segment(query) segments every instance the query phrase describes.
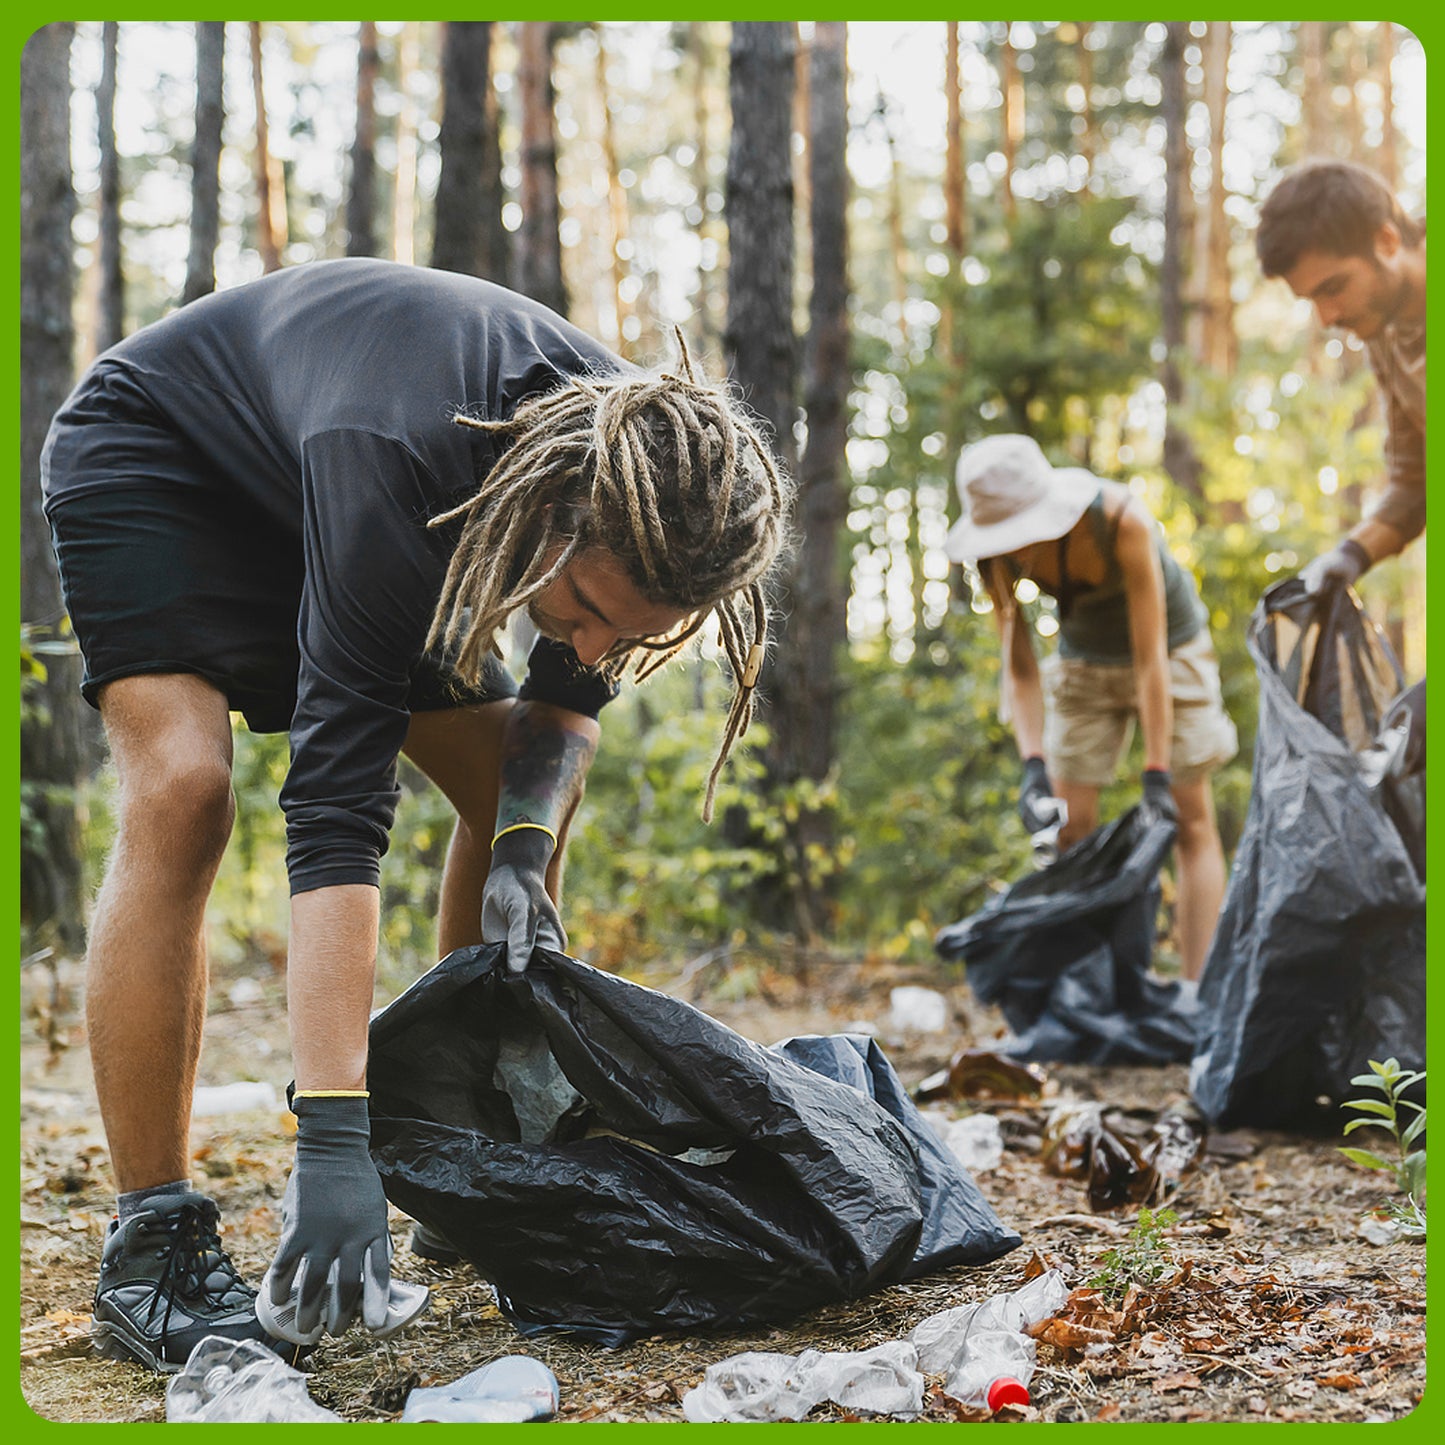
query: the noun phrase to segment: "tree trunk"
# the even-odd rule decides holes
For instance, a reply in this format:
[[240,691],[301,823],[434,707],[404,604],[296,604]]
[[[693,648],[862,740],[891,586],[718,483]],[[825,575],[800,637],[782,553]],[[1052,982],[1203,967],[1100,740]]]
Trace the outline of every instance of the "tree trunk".
[[103,22],[102,41],[102,75],[96,94],[97,134],[99,151],[98,288],[93,347],[98,354],[118,343],[125,335],[125,292],[122,254],[120,165],[114,126],[114,113],[118,60],[118,22]]
[[1005,217],[1011,223],[1016,216],[1017,210],[1013,187],[1013,180],[1018,151],[1025,132],[1025,96],[1023,83],[1011,37],[1011,30],[1006,22],[1001,54],[1003,106],[1002,117],[1002,145],[1004,168],[1001,180],[1001,198]]
[[288,235],[288,226],[284,174],[270,151],[266,104],[264,94],[261,22],[248,22],[254,99],[256,136],[255,169],[257,192],[257,243],[264,269],[267,273],[280,269],[282,262],[281,252]]
[[419,63],[419,43],[418,22],[408,21],[403,24],[397,50],[397,89],[401,101],[396,122],[396,165],[394,185],[393,255],[398,262],[409,265],[415,262],[419,129],[418,108],[415,99],[415,76]]
[[1327,27],[1325,22],[1300,22],[1299,33],[1303,75],[1302,105],[1304,126],[1304,153],[1308,156],[1324,156],[1332,153],[1333,113],[1326,63]]
[[182,296],[183,305],[215,290],[214,256],[220,239],[219,173],[224,115],[223,80],[225,22],[196,22],[196,97],[195,130],[192,157],[192,203],[187,273]]
[[1376,168],[1392,191],[1398,190],[1398,163],[1397,136],[1394,115],[1394,99],[1392,70],[1395,50],[1394,25],[1390,22],[1382,22],[1378,28],[1379,46],[1375,64],[1375,70],[1380,88],[1382,121],[1381,142]]
[[492,22],[446,21],[442,55],[443,106],[439,140],[440,170],[436,192],[432,266],[505,283],[508,274],[494,243],[500,226],[499,174],[488,184],[490,120],[488,115]]
[[[1099,149],[1098,123],[1093,103],[1094,73],[1093,53],[1087,44],[1093,22],[1078,22],[1077,58],[1079,82],[1082,93],[1082,111],[1083,128],[1078,140],[1078,153],[1087,165],[1087,181],[1092,179],[1095,162]],[[1086,198],[1090,193],[1086,188],[1083,194]]]
[[1163,463],[1174,482],[1184,490],[1196,510],[1202,505],[1201,465],[1186,432],[1177,423],[1183,399],[1183,385],[1178,362],[1185,343],[1185,296],[1183,197],[1190,184],[1190,154],[1185,131],[1187,104],[1184,56],[1188,22],[1166,22],[1166,36],[1160,56],[1161,114],[1165,127],[1166,180],[1163,254],[1159,276],[1162,338],[1166,352],[1161,377],[1166,399],[1166,420],[1163,447]]
[[375,86],[379,65],[376,22],[361,22],[359,26],[355,132],[351,154],[351,175],[346,207],[347,256],[375,256],[378,252],[375,225],[377,207]]
[[946,22],[945,88],[947,127],[945,142],[944,192],[947,240],[950,255],[955,267],[963,256],[967,242],[965,198],[965,159],[959,45],[959,23]]
[[[797,362],[792,317],[795,262],[791,120],[795,79],[795,40],[792,22],[733,22],[730,49],[729,94],[732,122],[725,205],[729,250],[727,319],[723,341],[732,376],[746,403],[765,423],[780,463],[791,472],[797,462],[794,423]],[[784,586],[775,617],[774,643],[759,679],[759,716],[771,723],[778,707],[783,715],[782,729],[763,753],[768,808],[776,809],[779,789],[787,784],[788,703],[776,701],[788,670],[777,662],[791,647],[786,628],[792,599]],[[773,875],[750,891],[748,902],[757,917],[774,917],[790,905],[801,936],[815,931],[794,851],[797,839],[789,835]],[[753,834],[744,810],[738,808],[725,817],[726,834],[735,845],[765,846]]]
[[[75,25],[58,21],[36,30],[27,41],[21,59],[20,299],[21,303],[21,611],[23,628],[33,642],[46,643],[63,636],[64,608],[41,497],[39,459],[50,421],[72,386],[75,339],[73,320],[74,274],[71,227],[75,204],[70,165],[70,52]],[[45,655],[46,678],[34,686],[22,715],[20,746],[22,809],[20,886],[21,920],[33,944],[53,943],[72,955],[83,946],[83,882],[77,796],[84,766],[80,720],[79,661],[73,654]]]
[[596,76],[601,123],[600,137],[607,197],[609,258],[618,350],[625,358],[632,355],[632,329],[627,323],[633,311],[625,296],[624,283],[629,269],[622,253],[629,248],[629,220],[626,194],[620,179],[607,71],[608,59],[602,26],[598,24],[593,27],[596,44]]
[[796,448],[793,433],[797,364],[792,319],[794,270],[791,128],[794,44],[791,22],[733,22],[729,87],[732,116],[726,203],[729,243],[729,306],[724,342],[735,378],[743,386],[748,403],[771,427],[776,453],[790,471],[795,464]]
[[520,99],[522,222],[516,237],[515,267],[519,290],[566,316],[568,302],[562,270],[552,67],[554,36],[552,22],[520,22],[518,29],[518,84]]
[[898,311],[899,331],[906,330],[906,307],[911,270],[911,254],[906,241],[902,198],[901,171],[896,138],[886,95],[880,85],[875,111],[875,115],[882,128],[888,161],[887,178],[888,232],[892,265],[893,299]]
[[[850,377],[847,258],[846,73],[846,23],[818,21],[810,55],[810,228],[812,240],[812,284],[803,371],[808,440],[798,466],[798,546],[788,587],[790,609],[774,672],[771,718],[775,752],[785,779],[825,786],[835,772],[839,657],[846,639],[846,575],[840,541],[847,505],[845,454]],[[799,913],[815,929],[825,927],[831,878],[818,872],[818,861],[831,856],[836,818],[832,805],[803,805],[792,828],[802,902]]]
[[709,104],[713,80],[707,22],[694,21],[688,23],[687,36],[688,50],[692,57],[694,152],[690,174],[696,198],[695,229],[699,242],[700,265],[697,276],[696,331],[703,351],[711,350],[722,328],[716,313],[719,303],[715,301],[716,289],[712,280],[715,268],[708,265],[707,256],[714,232],[708,203],[711,190],[711,109]]
[[1231,285],[1230,256],[1230,225],[1226,205],[1223,157],[1225,143],[1228,93],[1227,79],[1231,45],[1231,22],[1210,22],[1204,44],[1205,101],[1211,128],[1210,157],[1210,185],[1203,250],[1205,279],[1203,294],[1204,339],[1200,354],[1204,365],[1220,375],[1230,375],[1236,367],[1238,350]]

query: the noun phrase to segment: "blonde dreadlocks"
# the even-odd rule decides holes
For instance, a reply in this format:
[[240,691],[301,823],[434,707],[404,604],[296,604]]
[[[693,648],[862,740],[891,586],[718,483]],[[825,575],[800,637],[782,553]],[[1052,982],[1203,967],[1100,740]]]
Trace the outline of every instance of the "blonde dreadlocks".
[[792,489],[756,427],[727,391],[696,377],[680,334],[681,373],[575,377],[556,389],[523,402],[509,420],[483,420],[458,414],[455,422],[511,440],[470,500],[432,521],[433,527],[460,520],[460,539],[452,556],[427,645],[444,647],[462,678],[473,682],[508,617],[547,589],[580,552],[597,547],[613,554],[644,599],[689,614],[665,637],[619,643],[602,665],[610,677],[619,677],[631,663],[639,682],[669,661],[714,615],[735,684],[722,741],[707,782],[702,818],[710,822],[720,769],[752,719],[754,692],[767,640],[768,612],[763,586],[785,543]]

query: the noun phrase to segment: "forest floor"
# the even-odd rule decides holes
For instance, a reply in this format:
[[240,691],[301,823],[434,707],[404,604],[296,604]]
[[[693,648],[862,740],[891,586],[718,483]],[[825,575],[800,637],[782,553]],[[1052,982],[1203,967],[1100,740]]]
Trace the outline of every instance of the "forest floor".
[[[557,1335],[523,1340],[499,1313],[490,1287],[467,1266],[438,1267],[408,1252],[409,1222],[393,1209],[397,1273],[432,1287],[429,1313],[389,1342],[378,1343],[359,1329],[321,1343],[308,1362],[311,1396],[348,1420],[396,1420],[411,1387],[446,1383],[503,1354],[526,1353],[545,1361],[560,1381],[560,1421],[683,1421],[681,1401],[709,1364],[744,1351],[858,1350],[904,1335],[929,1313],[1018,1287],[1032,1271],[1057,1266],[1074,1293],[1065,1315],[1043,1330],[1029,1407],[1005,1407],[1008,1418],[1050,1421],[1389,1421],[1411,1413],[1425,1386],[1425,1246],[1403,1240],[1370,1244],[1362,1222],[1385,1199],[1384,1178],[1354,1167],[1335,1151],[1340,1139],[1245,1130],[1209,1137],[1202,1158],[1164,1202],[1178,1218],[1162,1235],[1159,1281],[1110,1304],[1084,1287],[1135,1226],[1135,1208],[1092,1213],[1084,1181],[1050,1172],[1041,1143],[1063,1104],[1093,1101],[1145,1121],[1187,1101],[1185,1069],[1048,1066],[1039,1098],[934,1106],[996,1113],[1006,1146],[999,1166],[974,1176],[1000,1218],[1023,1236],[1023,1247],[984,1267],[959,1267],[749,1333],[654,1337],[612,1350]],[[75,970],[25,969],[21,1050],[21,1389],[32,1411],[50,1421],[165,1421],[165,1380],[136,1366],[98,1360],[87,1342],[91,1294],[114,1195],[92,1095]],[[756,1041],[870,1025],[909,1088],[944,1066],[959,1047],[989,1048],[1003,1033],[1001,1018],[977,1003],[957,973],[871,961],[819,962],[785,968],[757,960],[679,967],[644,982],[682,996]],[[258,1282],[274,1248],[291,1145],[281,1098],[289,1073],[282,977],[263,964],[214,977],[201,1084],[211,1091],[249,1079],[271,1083],[275,1101],[195,1119],[194,1175],[222,1206],[226,1244],[247,1278]],[[909,983],[945,993],[951,1017],[944,1031],[921,1033],[891,1024],[890,990]],[[923,1421],[962,1418],[931,1376]],[[826,1404],[809,1418],[836,1421],[854,1418]]]

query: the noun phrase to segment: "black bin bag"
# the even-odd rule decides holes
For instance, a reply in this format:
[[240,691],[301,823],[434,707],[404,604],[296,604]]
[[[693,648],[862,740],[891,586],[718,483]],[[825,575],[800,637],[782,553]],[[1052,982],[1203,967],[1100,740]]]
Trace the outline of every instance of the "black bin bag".
[[1215,937],[1201,981],[1198,1043],[1190,1074],[1194,1101],[1216,1127],[1338,1128],[1337,1104],[1353,1093],[1350,1077],[1367,1071],[1368,1061],[1394,1056],[1409,1070],[1425,1067],[1424,771],[1382,778],[1369,765],[1401,684],[1398,668],[1383,638],[1348,590],[1318,601],[1292,578],[1266,591],[1251,620],[1248,637],[1259,680],[1259,714],[1250,804]]
[[457,950],[372,1020],[368,1074],[373,1155],[389,1199],[440,1232],[497,1288],[501,1310],[525,1334],[556,1328],[610,1345],[659,1331],[738,1326],[781,1319],[949,1264],[986,1262],[1019,1245],[1020,1236],[1004,1227],[966,1172],[927,1152],[927,1131],[903,1096],[881,1056],[865,1060],[884,1087],[866,1089],[857,1046],[805,1060],[751,1043],[686,1003],[540,948],[523,974],[507,972],[504,944]]
[[981,910],[939,932],[934,943],[943,958],[964,961],[968,985],[982,1002],[998,1005],[1013,1034],[999,1050],[1024,1061],[1106,1064],[1160,1064],[1188,1061],[1193,1050],[1194,997],[1188,986],[1151,973],[1160,900],[1159,871],[1176,835],[1173,823],[1148,817],[1137,805],[1081,840],[1049,866],[1029,874],[989,900]]

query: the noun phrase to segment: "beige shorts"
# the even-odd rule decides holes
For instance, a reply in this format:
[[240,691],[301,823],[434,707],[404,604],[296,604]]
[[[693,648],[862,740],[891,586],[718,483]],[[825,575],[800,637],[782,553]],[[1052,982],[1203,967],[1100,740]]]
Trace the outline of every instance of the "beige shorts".
[[[1102,788],[1113,782],[1133,734],[1138,711],[1133,664],[1103,664],[1059,657],[1056,652],[1044,660],[1042,668],[1046,705],[1044,752],[1052,780]],[[1223,707],[1218,663],[1207,627],[1169,654],[1173,722],[1170,771],[1174,782],[1193,782],[1228,762],[1238,751],[1237,730]]]

